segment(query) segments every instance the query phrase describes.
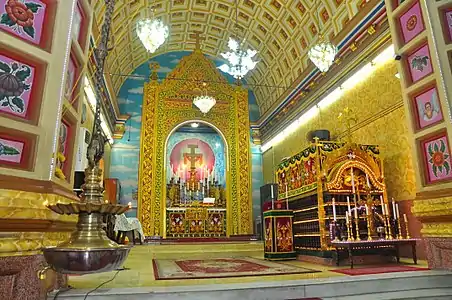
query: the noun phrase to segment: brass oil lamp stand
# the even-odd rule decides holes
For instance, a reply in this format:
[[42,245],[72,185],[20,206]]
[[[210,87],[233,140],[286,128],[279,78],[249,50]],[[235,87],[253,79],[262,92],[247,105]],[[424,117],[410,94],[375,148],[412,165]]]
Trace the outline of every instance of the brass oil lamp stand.
[[76,228],[69,239],[56,247],[47,247],[42,250],[48,266],[38,272],[39,277],[43,278],[46,270],[51,269],[63,274],[86,274],[111,271],[121,266],[129,254],[131,247],[119,245],[108,238],[102,227],[103,217],[109,215],[120,215],[128,210],[129,206],[109,204],[103,201],[103,189],[101,185],[102,171],[99,167],[99,162],[103,157],[106,140],[101,128],[101,100],[103,96],[103,75],[104,63],[109,50],[108,43],[112,17],[116,0],[105,0],[106,7],[104,21],[101,31],[101,39],[98,47],[94,51],[96,66],[94,76],[96,100],[96,107],[92,137],[87,152],[88,166],[85,170],[85,182],[82,186],[82,196],[80,202],[50,204],[46,203],[47,208],[61,215],[78,215],[78,220]]

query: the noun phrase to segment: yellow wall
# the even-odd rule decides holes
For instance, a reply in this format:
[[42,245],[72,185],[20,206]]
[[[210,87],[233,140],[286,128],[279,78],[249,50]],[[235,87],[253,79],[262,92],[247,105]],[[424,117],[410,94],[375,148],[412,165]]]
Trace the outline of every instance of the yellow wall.
[[384,161],[384,173],[389,196],[399,200],[414,199],[416,190],[416,181],[412,163],[412,155],[402,98],[400,81],[394,76],[397,72],[396,63],[392,61],[377,70],[367,79],[351,90],[346,92],[339,100],[321,112],[321,114],[307,124],[302,126],[295,132],[263,154],[264,179],[266,183],[274,181],[274,168],[283,158],[294,155],[304,149],[308,144],[306,137],[309,131],[322,128],[330,130],[332,137],[342,135],[345,129],[342,125],[338,123],[337,116],[347,106],[355,110],[359,129],[353,131],[353,142],[365,144],[378,144]]

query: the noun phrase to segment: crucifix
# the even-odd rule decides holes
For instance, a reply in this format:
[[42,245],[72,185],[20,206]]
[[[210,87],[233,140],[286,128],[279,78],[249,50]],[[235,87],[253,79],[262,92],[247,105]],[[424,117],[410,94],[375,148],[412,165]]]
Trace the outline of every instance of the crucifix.
[[194,33],[190,35],[190,38],[194,38],[195,40],[195,50],[200,50],[200,42],[206,40],[206,39],[207,38],[199,36],[203,33],[200,31],[194,31]]
[[202,154],[196,153],[196,149],[199,147],[196,145],[189,145],[187,146],[190,150],[190,152],[188,153],[184,153],[184,160],[188,160],[186,161],[190,162],[190,169],[192,170],[196,169],[196,162],[198,162],[198,161],[202,163]]
[[160,66],[158,62],[151,61],[149,64],[149,67],[151,71],[151,74],[150,79],[155,80],[159,79],[157,73],[160,68]]

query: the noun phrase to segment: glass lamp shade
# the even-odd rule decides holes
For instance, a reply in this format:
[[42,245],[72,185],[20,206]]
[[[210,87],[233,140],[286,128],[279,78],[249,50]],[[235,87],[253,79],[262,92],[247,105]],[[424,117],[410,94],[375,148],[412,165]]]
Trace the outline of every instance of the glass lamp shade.
[[137,22],[136,30],[137,34],[144,46],[148,52],[153,53],[163,44],[168,37],[169,33],[168,27],[159,19],[142,19]]
[[211,109],[216,103],[216,99],[210,96],[204,95],[200,96],[198,96],[194,98],[193,103],[195,106],[199,108],[201,112],[205,114],[209,112]]
[[319,43],[312,47],[309,51],[308,55],[310,59],[318,69],[322,72],[327,72],[332,65],[334,61],[335,57],[337,53],[337,49],[334,45],[329,42],[324,41],[320,41]]
[[229,37],[228,46],[231,51],[220,54],[227,62],[219,67],[220,70],[233,76],[236,78],[240,78],[243,77],[251,70],[256,66],[257,62],[252,59],[257,53],[257,51],[249,49],[245,51],[240,49],[238,42]]

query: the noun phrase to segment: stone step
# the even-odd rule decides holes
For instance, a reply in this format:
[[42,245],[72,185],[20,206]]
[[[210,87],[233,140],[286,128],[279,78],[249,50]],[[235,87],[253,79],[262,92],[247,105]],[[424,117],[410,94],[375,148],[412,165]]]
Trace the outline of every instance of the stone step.
[[[140,300],[144,299],[161,300],[195,300],[222,300],[239,299],[262,300],[282,300],[319,297],[323,300],[355,300],[362,299],[369,300],[416,299],[429,300],[438,299],[443,300],[452,299],[452,272],[444,271],[418,271],[416,272],[391,273],[360,276],[345,276],[308,280],[277,281],[230,284],[197,285],[166,287],[118,288],[101,289],[90,294],[86,300],[113,300],[117,299]],[[57,296],[61,300],[83,300],[88,290],[71,290]],[[50,295],[49,300],[55,295]]]

